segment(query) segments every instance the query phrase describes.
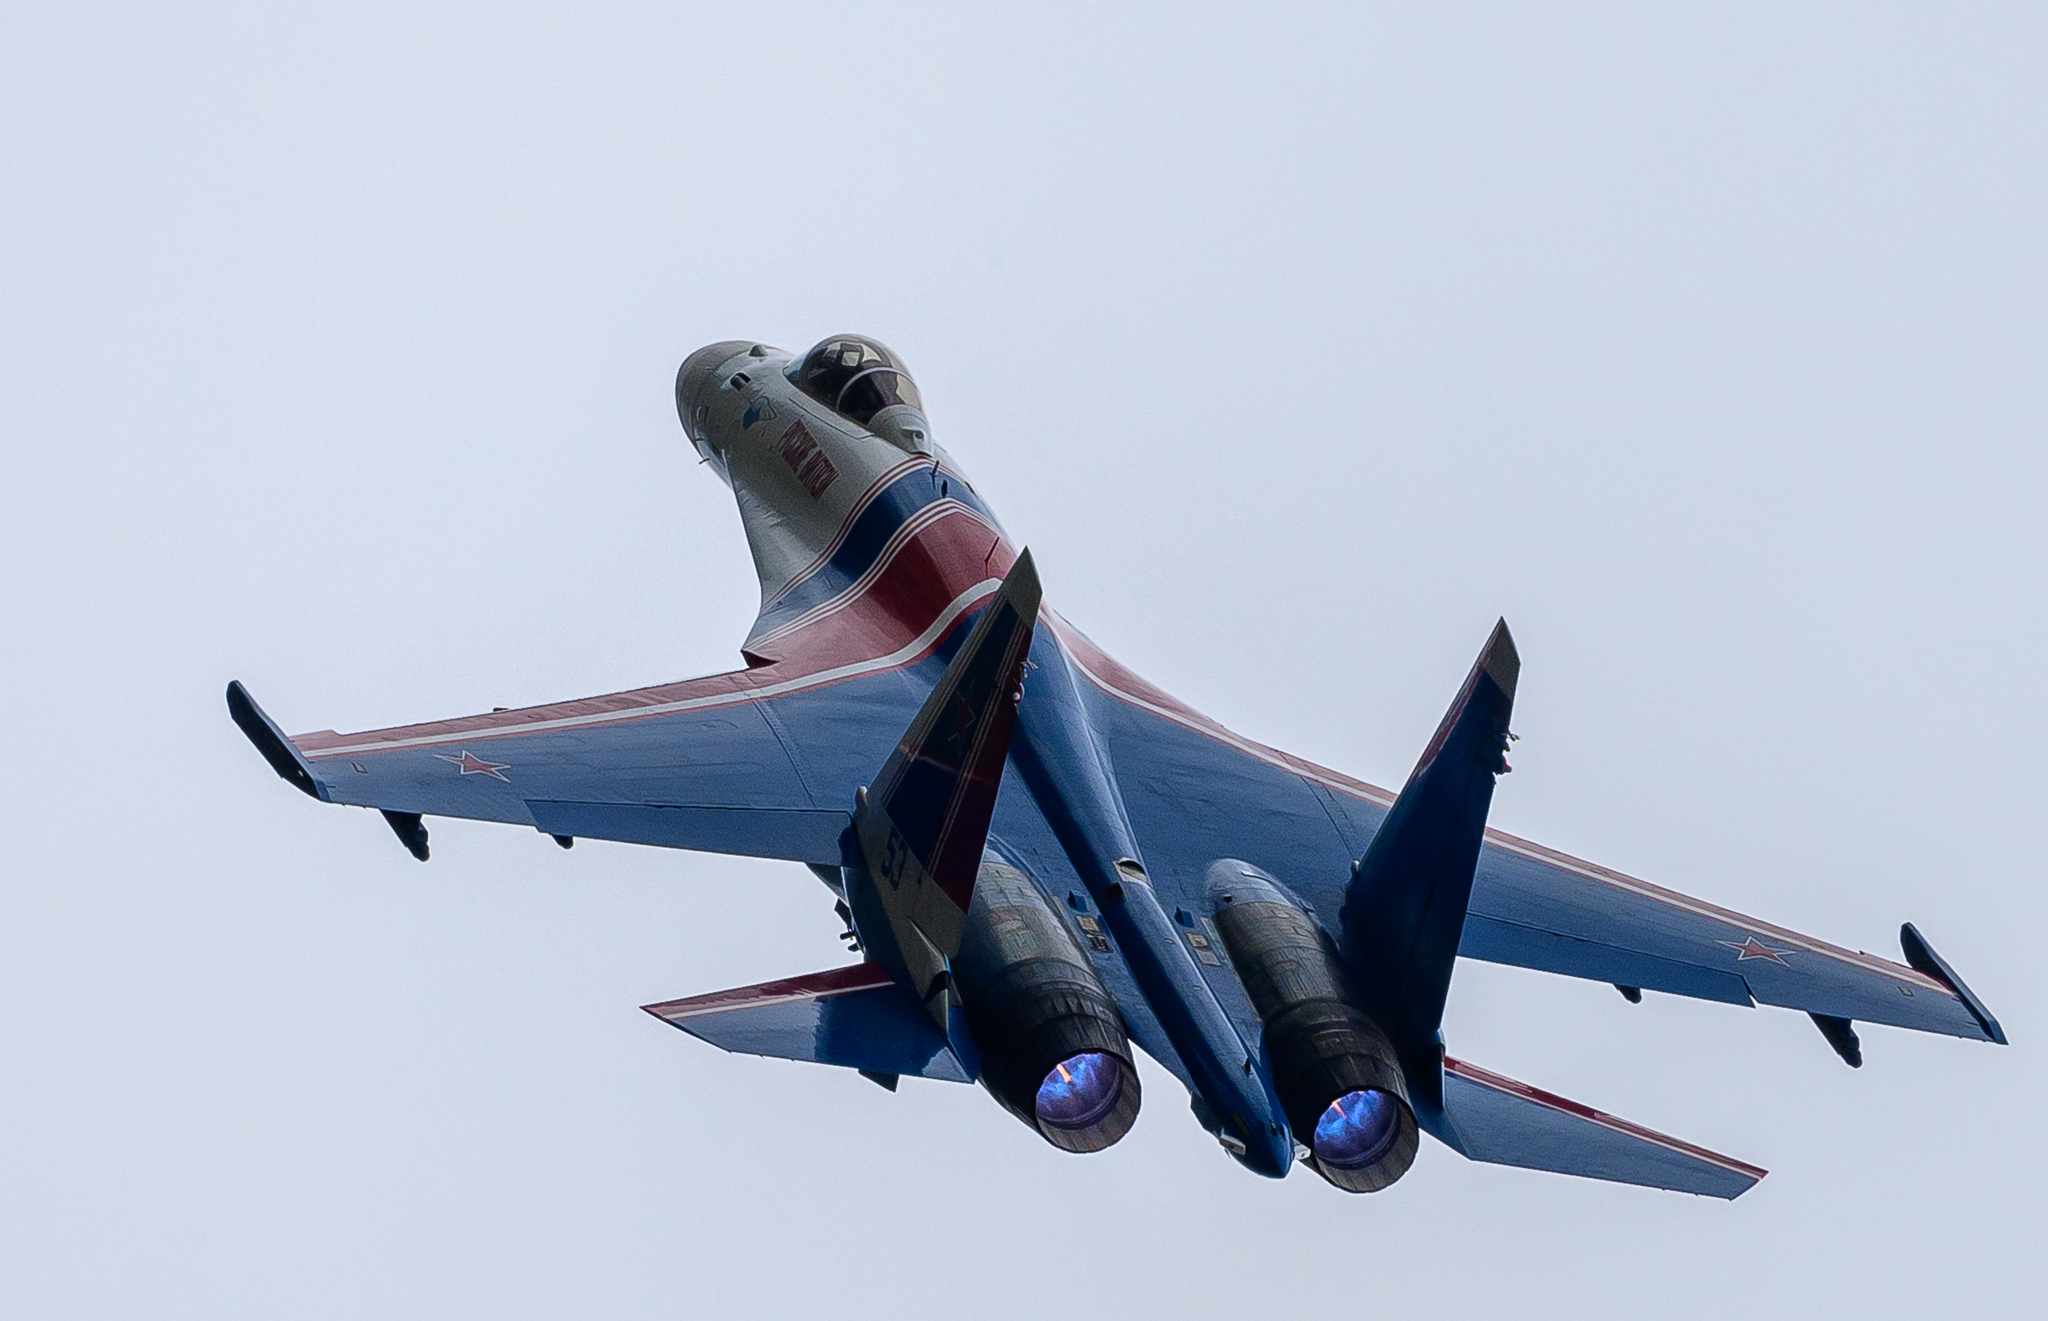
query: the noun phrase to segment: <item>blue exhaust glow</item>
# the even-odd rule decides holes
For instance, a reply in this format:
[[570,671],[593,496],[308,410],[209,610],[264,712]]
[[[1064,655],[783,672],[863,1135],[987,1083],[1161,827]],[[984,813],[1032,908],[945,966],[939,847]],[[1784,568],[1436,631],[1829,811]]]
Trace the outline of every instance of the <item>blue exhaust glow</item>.
[[1317,1121],[1312,1149],[1318,1162],[1336,1169],[1350,1169],[1368,1166],[1384,1157],[1394,1146],[1400,1130],[1399,1120],[1400,1102],[1389,1093],[1376,1089],[1350,1092],[1334,1101]]
[[1047,1074],[1036,1095],[1035,1107],[1038,1120],[1057,1128],[1075,1130],[1087,1128],[1103,1119],[1115,1106],[1122,1088],[1123,1065],[1115,1057],[1101,1052],[1082,1052],[1063,1061]]

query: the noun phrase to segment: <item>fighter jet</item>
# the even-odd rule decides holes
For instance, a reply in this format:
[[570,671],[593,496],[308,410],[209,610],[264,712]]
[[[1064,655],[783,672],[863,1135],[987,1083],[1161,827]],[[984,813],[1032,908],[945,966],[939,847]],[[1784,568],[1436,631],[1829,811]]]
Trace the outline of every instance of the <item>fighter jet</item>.
[[1504,620],[1494,627],[1403,788],[1393,793],[1237,735],[1136,676],[1041,600],[1039,576],[958,464],[938,445],[905,362],[873,338],[838,334],[799,356],[760,343],[724,341],[689,354],[676,379],[676,404],[688,440],[736,498],[759,580],[761,605],[735,671],[588,698],[364,732],[286,735],[237,682],[226,691],[232,717],[280,776],[319,801],[376,809],[415,858],[427,860],[429,815],[527,826],[566,848],[580,837],[797,862],[825,884],[857,963],[644,1007],[686,1033],[731,1051],[846,1067],[893,1091],[905,1077],[975,1084],[1056,1149],[1088,1154],[1122,1139],[1141,1109],[1140,1050],[1186,1087],[1195,1119],[1247,1170],[1277,1179],[1299,1161],[1346,1192],[1386,1189],[1412,1166],[1423,1132],[1471,1159],[1732,1199],[1766,1171],[1523,1084],[1448,1054],[1440,1023],[1459,956],[1610,983],[1632,1002],[1646,991],[1806,1012],[1848,1065],[1861,1065],[1857,1022],[2005,1043],[1998,1021],[1910,923],[1900,929],[1904,964],[1844,949],[1487,828],[1491,797],[1506,760],[1520,660]]

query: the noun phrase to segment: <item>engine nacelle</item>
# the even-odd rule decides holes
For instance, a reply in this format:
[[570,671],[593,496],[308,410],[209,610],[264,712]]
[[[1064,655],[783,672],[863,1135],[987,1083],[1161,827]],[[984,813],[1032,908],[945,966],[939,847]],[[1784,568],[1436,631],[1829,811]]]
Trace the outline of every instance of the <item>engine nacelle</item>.
[[981,1056],[981,1080],[998,1101],[1058,1148],[1090,1153],[1111,1146],[1132,1127],[1142,1098],[1130,1046],[1113,1001],[1069,929],[1028,878],[1006,863],[986,857],[979,871],[961,947],[952,964],[953,981]]
[[1389,1186],[1410,1168],[1419,1148],[1419,1131],[1402,1069],[1387,1036],[1363,1010],[1335,951],[1315,921],[1271,878],[1238,860],[1222,860],[1209,869],[1208,896],[1219,935],[1264,1027],[1264,1040],[1277,1091],[1297,1141],[1310,1150],[1309,1164],[1325,1179],[1346,1192],[1372,1192]]

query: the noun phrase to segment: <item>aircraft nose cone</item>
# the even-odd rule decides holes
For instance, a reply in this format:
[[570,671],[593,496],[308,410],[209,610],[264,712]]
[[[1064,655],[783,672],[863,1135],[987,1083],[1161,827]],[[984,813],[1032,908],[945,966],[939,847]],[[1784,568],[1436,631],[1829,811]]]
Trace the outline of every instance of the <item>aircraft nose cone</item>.
[[687,356],[679,369],[676,385],[676,400],[680,421],[693,441],[703,439],[701,432],[702,415],[700,409],[719,379],[721,368],[734,357],[748,353],[754,346],[748,341],[722,341],[701,348]]

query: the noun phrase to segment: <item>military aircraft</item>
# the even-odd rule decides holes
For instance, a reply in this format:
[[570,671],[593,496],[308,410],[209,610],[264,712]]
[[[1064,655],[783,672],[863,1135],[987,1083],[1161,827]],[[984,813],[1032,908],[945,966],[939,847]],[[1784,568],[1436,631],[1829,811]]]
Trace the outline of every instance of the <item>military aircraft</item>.
[[1732,1199],[1766,1171],[1547,1093],[1446,1054],[1440,1023],[1458,956],[1611,983],[1632,1002],[1646,991],[1806,1011],[1847,1064],[1861,1065],[1856,1021],[2005,1043],[2000,1024],[1911,924],[1900,930],[1905,965],[1840,948],[1487,828],[1490,798],[1505,761],[1520,660],[1504,621],[1495,627],[1402,790],[1395,794],[1241,737],[1138,678],[1042,601],[1037,572],[933,433],[906,364],[873,338],[838,334],[799,357],[756,342],[718,342],[688,356],[675,383],[684,432],[736,498],[760,582],[761,606],[736,671],[595,697],[360,733],[284,734],[238,681],[227,688],[230,714],[281,777],[320,801],[376,808],[407,849],[425,862],[430,814],[536,828],[566,849],[579,837],[803,862],[830,889],[856,964],[645,1007],[685,1032],[731,1051],[849,1067],[892,1091],[904,1076],[975,1083],[1057,1149],[1092,1153],[1120,1140],[1140,1111],[1139,1049],[1184,1084],[1199,1123],[1248,1170],[1279,1178],[1299,1159],[1340,1190],[1382,1190],[1410,1169],[1424,1131],[1467,1158]]

